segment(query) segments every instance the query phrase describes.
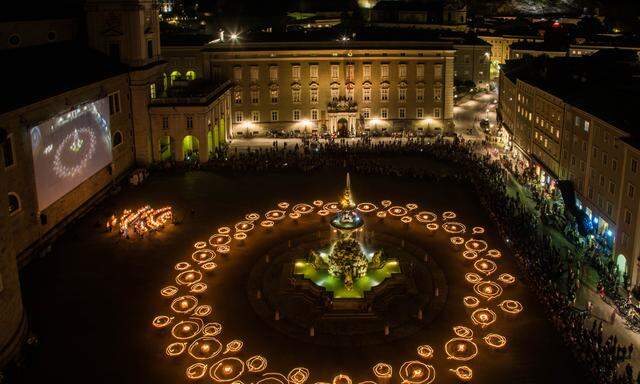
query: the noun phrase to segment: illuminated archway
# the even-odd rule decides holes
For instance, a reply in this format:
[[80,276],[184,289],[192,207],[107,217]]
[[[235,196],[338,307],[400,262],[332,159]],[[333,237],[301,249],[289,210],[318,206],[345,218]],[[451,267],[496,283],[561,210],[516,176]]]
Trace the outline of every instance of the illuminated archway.
[[616,259],[616,265],[618,269],[620,276],[624,276],[624,275],[627,271],[627,261],[626,257],[622,254],[619,254]]
[[195,71],[191,70],[190,70],[186,72],[185,77],[188,80],[195,80],[196,76],[196,75]]
[[225,122],[224,118],[220,118],[219,122],[218,141],[219,145],[225,142],[226,142]]
[[166,161],[172,159],[173,157],[171,145],[171,137],[167,135],[161,138],[160,137],[159,144],[160,160],[162,161]]
[[183,150],[183,156],[185,161],[193,160],[197,160],[199,157],[199,141],[194,135],[188,135],[183,138],[182,146]]
[[176,80],[180,79],[182,76],[182,74],[178,71],[172,71],[170,77],[171,81],[171,85],[173,85],[173,82]]
[[213,137],[213,134],[211,125],[209,125],[209,129],[207,132],[207,147],[209,155],[209,157],[212,157],[215,149]]

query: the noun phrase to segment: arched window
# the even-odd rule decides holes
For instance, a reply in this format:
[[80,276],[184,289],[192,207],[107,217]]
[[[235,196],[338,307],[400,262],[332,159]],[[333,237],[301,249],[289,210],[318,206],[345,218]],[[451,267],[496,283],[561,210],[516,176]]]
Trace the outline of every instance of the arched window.
[[21,209],[21,204],[19,196],[15,193],[13,192],[9,192],[8,195],[9,210],[9,214],[12,215],[18,213]]
[[179,71],[172,71],[170,77],[171,83],[172,85],[174,81],[180,79],[182,75],[181,74]]
[[113,147],[116,147],[122,143],[123,139],[122,135],[120,131],[116,131],[113,136]]
[[189,71],[187,71],[185,76],[187,80],[195,80],[196,76],[195,71],[191,70]]

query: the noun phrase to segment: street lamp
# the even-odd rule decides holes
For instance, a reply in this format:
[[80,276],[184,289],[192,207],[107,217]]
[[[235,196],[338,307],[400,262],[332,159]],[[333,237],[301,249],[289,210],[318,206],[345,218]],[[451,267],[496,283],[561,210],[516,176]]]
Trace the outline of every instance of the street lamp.
[[425,120],[427,124],[427,131],[431,130],[430,129],[430,124],[432,123],[432,119],[430,118],[426,118]]
[[306,119],[303,119],[302,122],[303,128],[304,126],[305,137],[306,137],[308,133],[307,128],[308,130],[308,125],[310,124],[310,120]]
[[242,125],[246,130],[245,137],[249,137],[250,130],[249,132],[249,130],[252,125],[253,124],[249,121],[244,121],[242,124]]

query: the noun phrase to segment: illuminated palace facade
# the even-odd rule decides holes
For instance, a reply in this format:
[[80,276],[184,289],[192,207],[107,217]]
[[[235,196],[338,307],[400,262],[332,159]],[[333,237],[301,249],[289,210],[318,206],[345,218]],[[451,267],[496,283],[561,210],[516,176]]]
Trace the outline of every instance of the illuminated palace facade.
[[424,130],[444,127],[451,123],[453,112],[453,71],[454,51],[451,47],[426,44],[422,46],[394,43],[392,49],[376,49],[381,43],[354,42],[347,51],[334,42],[300,44],[297,50],[290,44],[250,45],[249,51],[229,52],[223,47],[208,48],[204,54],[214,77],[217,72],[230,75],[232,82],[232,108],[233,132],[235,136],[264,135],[270,132],[286,130],[296,133],[330,133],[342,136],[351,136],[369,131],[381,131]]
[[178,78],[189,72],[192,77],[229,80],[231,84],[231,137],[267,136],[275,133],[306,134],[334,134],[340,136],[352,136],[366,133],[421,132],[444,130],[452,125],[454,90],[454,80],[473,81],[480,86],[487,86],[489,79],[489,45],[481,41],[468,42],[464,40],[444,41],[313,41],[307,42],[283,41],[256,42],[227,40],[199,47],[163,46],[164,56],[168,60],[167,71],[169,79]]
[[[534,168],[540,184],[548,190],[554,190],[562,184],[572,186],[563,192],[575,197],[575,202],[565,199],[565,205],[597,239],[608,247],[621,275],[627,274],[631,287],[638,285],[640,244],[640,148],[637,138],[637,113],[633,104],[640,96],[640,89],[633,79],[633,63],[628,65],[606,58],[541,58],[508,62],[500,73],[499,110],[503,128],[507,131],[515,154]],[[602,97],[612,84],[620,84],[615,92]]]

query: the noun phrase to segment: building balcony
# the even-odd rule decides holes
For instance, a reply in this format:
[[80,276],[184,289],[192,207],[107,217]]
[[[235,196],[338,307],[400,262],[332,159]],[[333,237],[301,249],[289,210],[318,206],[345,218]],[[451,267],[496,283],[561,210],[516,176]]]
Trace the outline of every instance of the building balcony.
[[232,82],[228,80],[221,82],[211,82],[204,80],[194,80],[184,84],[174,82],[173,86],[166,90],[166,92],[156,98],[151,100],[151,106],[193,105],[198,106],[210,104],[226,92],[232,86]]
[[348,99],[345,97],[340,97],[336,100],[330,101],[327,106],[327,110],[329,113],[336,112],[357,112],[357,103],[352,99]]

